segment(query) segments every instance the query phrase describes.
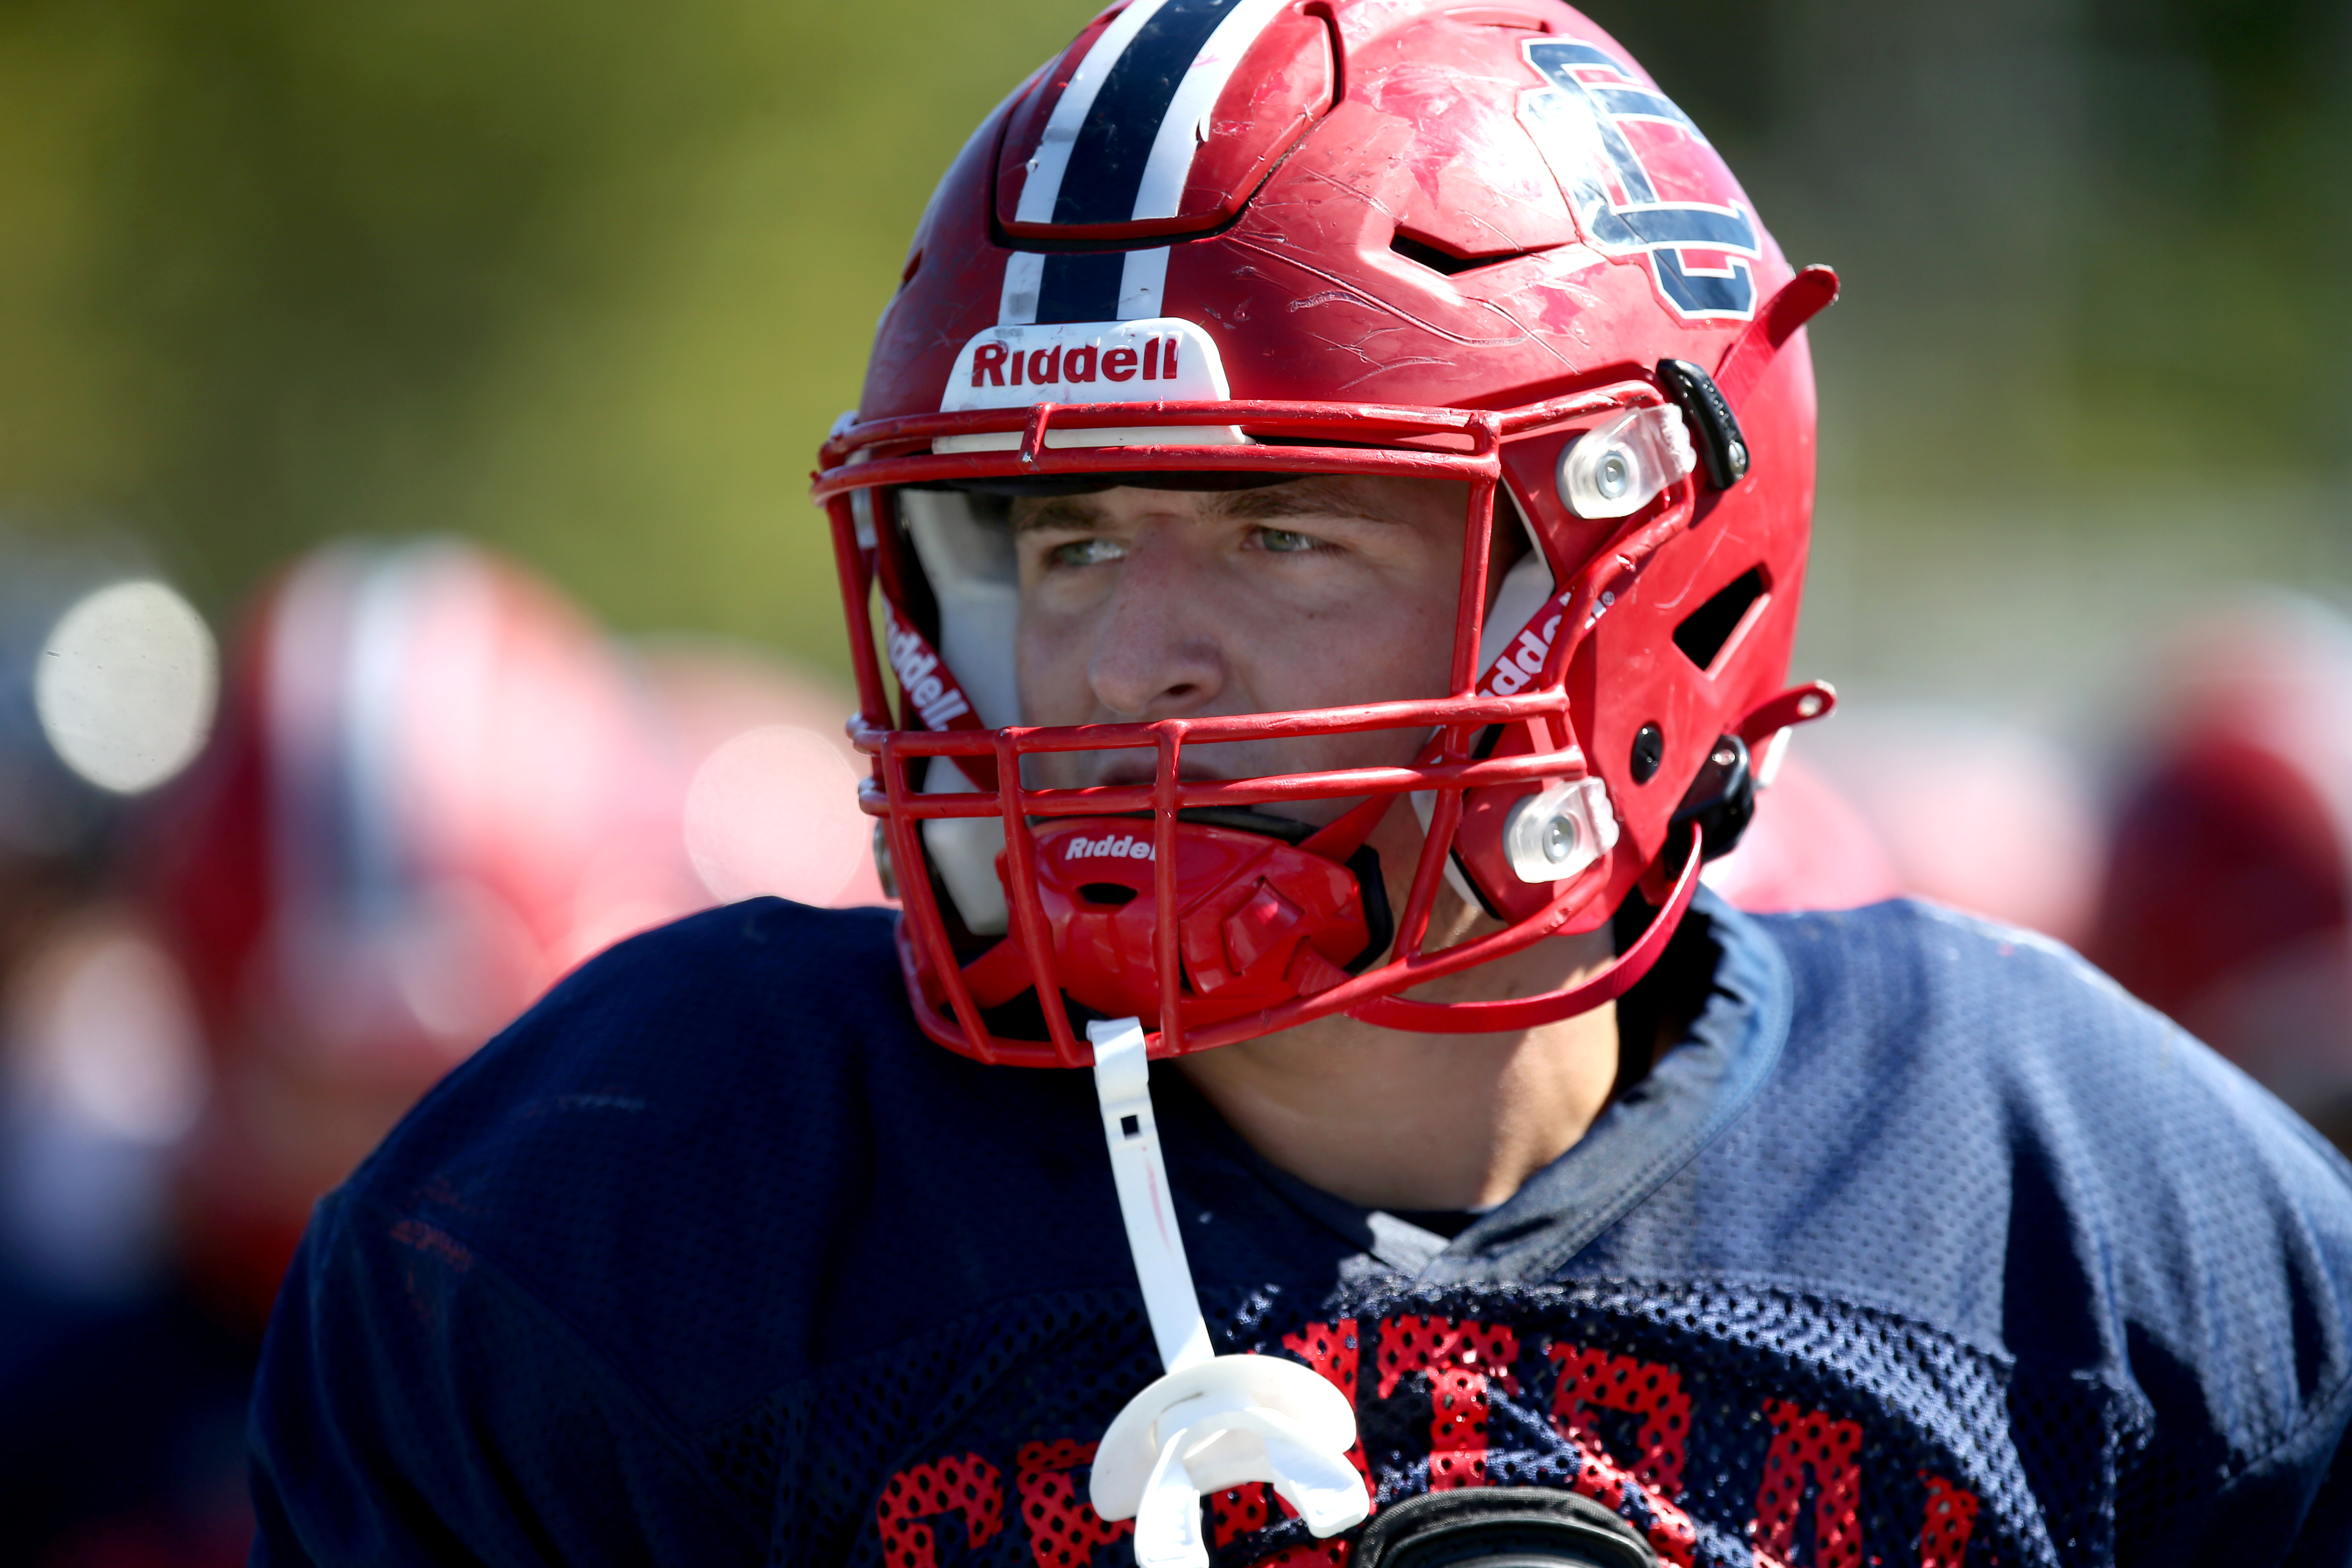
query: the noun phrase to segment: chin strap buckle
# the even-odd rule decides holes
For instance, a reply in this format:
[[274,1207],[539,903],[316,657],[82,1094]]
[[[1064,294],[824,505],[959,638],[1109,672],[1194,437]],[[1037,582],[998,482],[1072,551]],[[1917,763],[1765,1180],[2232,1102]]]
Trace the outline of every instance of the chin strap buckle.
[[1113,1421],[1097,1447],[1089,1500],[1104,1520],[1135,1519],[1138,1568],[1207,1568],[1208,1553],[1201,1531],[1201,1500],[1205,1495],[1251,1482],[1268,1482],[1320,1538],[1360,1524],[1371,1511],[1364,1480],[1346,1457],[1357,1438],[1354,1411],[1339,1389],[1306,1366],[1276,1357],[1214,1354],[1202,1317],[1176,1220],[1150,1097],[1144,1033],[1138,1019],[1089,1022],[1097,1088],[1125,1228],[1165,1374],[1137,1394]]

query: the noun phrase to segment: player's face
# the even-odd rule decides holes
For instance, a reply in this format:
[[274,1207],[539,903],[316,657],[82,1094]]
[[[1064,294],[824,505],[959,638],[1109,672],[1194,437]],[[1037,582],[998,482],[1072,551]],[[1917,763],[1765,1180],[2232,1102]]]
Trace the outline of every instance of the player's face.
[[[1464,534],[1465,487],[1456,481],[1318,476],[1251,490],[1187,491],[1123,488],[1088,495],[1016,500],[1011,512],[1021,574],[1017,673],[1024,722],[1052,726],[1277,712],[1370,701],[1441,697],[1447,689]],[[1236,778],[1411,761],[1419,738],[1404,731],[1370,732],[1191,747],[1184,755],[1186,777]],[[1033,783],[1061,787],[1149,780],[1154,764],[1150,751],[1036,755]],[[1291,814],[1321,822],[1343,807],[1337,802],[1298,805]]]

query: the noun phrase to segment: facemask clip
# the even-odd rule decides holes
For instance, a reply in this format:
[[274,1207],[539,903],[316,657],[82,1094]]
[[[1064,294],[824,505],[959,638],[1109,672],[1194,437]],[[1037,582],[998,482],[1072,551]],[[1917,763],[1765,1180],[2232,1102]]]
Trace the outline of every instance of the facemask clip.
[[1645,506],[1670,485],[1694,470],[1697,461],[1681,410],[1671,405],[1633,409],[1577,437],[1563,450],[1559,460],[1557,486],[1561,501],[1575,514],[1591,520],[1629,517]]

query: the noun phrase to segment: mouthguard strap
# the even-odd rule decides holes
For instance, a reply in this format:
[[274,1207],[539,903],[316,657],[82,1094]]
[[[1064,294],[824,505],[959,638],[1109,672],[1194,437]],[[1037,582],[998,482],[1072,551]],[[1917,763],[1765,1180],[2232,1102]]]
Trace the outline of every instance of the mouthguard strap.
[[1167,1371],[1173,1373],[1212,1359],[1213,1352],[1198,1301],[1178,1226],[1150,1096],[1145,1034],[1138,1018],[1089,1021],[1086,1029],[1095,1055],[1095,1079],[1115,1183],[1129,1243],[1159,1352]]
[[1098,1443],[1088,1493],[1100,1518],[1135,1521],[1134,1554],[1139,1568],[1210,1568],[1201,1527],[1202,1497],[1239,1485],[1265,1481],[1302,1516],[1316,1537],[1328,1538],[1367,1519],[1372,1500],[1347,1456],[1358,1434],[1350,1401],[1318,1372],[1277,1356],[1213,1353],[1185,1258],[1150,1103],[1144,1033],[1139,1018],[1088,1022],[1097,1090],[1125,1229],[1165,1373],[1130,1398]]

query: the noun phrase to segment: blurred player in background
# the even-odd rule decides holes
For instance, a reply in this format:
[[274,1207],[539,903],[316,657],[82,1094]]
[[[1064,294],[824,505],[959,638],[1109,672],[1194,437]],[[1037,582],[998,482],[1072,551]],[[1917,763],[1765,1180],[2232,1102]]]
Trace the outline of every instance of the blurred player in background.
[[[53,1246],[22,1255],[47,1280],[37,1329],[0,1352],[0,1483],[13,1505],[0,1562],[94,1564],[242,1562],[250,1532],[240,1435],[250,1371],[271,1299],[314,1200],[348,1173],[416,1097],[569,968],[616,939],[719,900],[777,891],[820,902],[877,897],[840,731],[842,701],[771,660],[731,647],[667,644],[639,659],[524,571],[458,543],[332,546],[296,564],[262,598],[235,643],[218,735],[199,766],[131,824],[116,899],[45,929],[16,991],[17,1056],[48,1089],[24,1119],[17,1148],[51,1150],[46,1176],[20,1205]],[[100,1181],[129,1152],[144,1183],[103,1206]]]
[[2281,595],[2243,602],[2193,626],[2151,659],[2158,676],[2144,700],[2150,718],[2116,818],[2105,878],[2087,951],[2136,994],[2166,1011],[2301,1110],[2342,1147],[2352,1147],[2352,625],[2318,603]]

